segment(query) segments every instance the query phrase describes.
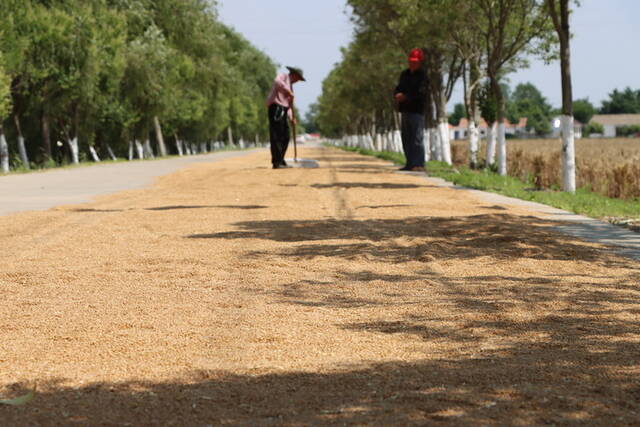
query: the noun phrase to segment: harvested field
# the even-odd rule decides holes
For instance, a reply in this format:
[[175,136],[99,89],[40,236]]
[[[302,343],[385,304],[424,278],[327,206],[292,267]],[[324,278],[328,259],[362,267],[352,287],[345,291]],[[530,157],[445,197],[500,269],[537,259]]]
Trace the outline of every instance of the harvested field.
[[[620,138],[618,139],[584,139],[576,140],[577,186],[582,187],[590,187],[593,191],[609,197],[628,199],[640,199],[640,139]],[[539,188],[561,188],[561,153],[562,145],[559,139],[549,140],[531,139],[529,140],[507,140],[507,149],[508,171],[509,175],[536,182]],[[454,162],[458,164],[468,164],[468,142],[464,141],[453,141]],[[485,161],[485,144],[481,143],[480,158]]]
[[4,425],[306,425],[323,424],[376,425],[538,425],[543,424],[636,425],[640,424],[640,268],[636,262],[614,256],[603,247],[558,234],[550,228],[554,223],[521,207],[490,205],[461,190],[437,187],[421,176],[397,173],[385,162],[330,148],[303,148],[300,156],[318,159],[322,168],[271,170],[266,152],[209,164],[198,164],[158,180],[153,187],[101,197],[93,203],[0,217],[2,255],[0,325],[0,396],[17,396],[37,384],[37,399],[23,407],[0,407],[0,419]]

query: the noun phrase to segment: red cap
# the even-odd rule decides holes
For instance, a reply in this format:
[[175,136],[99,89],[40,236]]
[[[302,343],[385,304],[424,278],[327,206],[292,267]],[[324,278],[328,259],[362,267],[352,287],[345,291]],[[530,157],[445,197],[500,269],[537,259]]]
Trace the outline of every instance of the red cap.
[[424,54],[422,50],[418,48],[416,48],[411,51],[409,55],[409,61],[412,62],[422,62],[424,59]]

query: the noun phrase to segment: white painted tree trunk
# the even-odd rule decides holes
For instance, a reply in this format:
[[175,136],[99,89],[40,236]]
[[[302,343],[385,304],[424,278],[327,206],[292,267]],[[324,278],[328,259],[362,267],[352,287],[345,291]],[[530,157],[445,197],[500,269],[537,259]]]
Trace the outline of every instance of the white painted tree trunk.
[[140,160],[144,159],[144,152],[143,145],[137,140],[135,140],[135,144],[137,155]]
[[562,149],[563,171],[563,191],[574,193],[576,190],[576,182],[575,178],[576,174],[575,153],[575,143],[574,116],[566,115],[561,116],[562,130],[562,138],[563,142]]
[[179,156],[182,157],[184,154],[182,141],[176,138],[176,148]]
[[478,163],[478,158],[479,136],[479,130],[474,120],[472,118],[469,122],[469,140],[470,160],[470,164],[472,168],[476,168]]
[[129,141],[128,158],[129,161],[132,161],[134,157],[134,143],[133,141]]
[[487,134],[486,157],[486,166],[488,167],[495,163],[496,146],[497,138],[497,124],[495,121],[492,125],[487,128]]
[[402,152],[402,144],[401,133],[398,129],[393,132],[393,140],[394,150],[397,154]]
[[3,173],[7,173],[10,171],[9,162],[9,151],[7,142],[2,128],[0,128],[0,167]]
[[378,134],[375,135],[375,141],[376,151],[383,151],[383,145],[384,147],[382,135],[378,133]]
[[144,154],[145,158],[155,159],[153,158],[155,158],[151,145],[150,141],[147,137],[145,140],[143,151],[144,149]]
[[75,137],[68,140],[68,144],[71,152],[71,159],[73,164],[79,164],[79,155],[78,138],[76,135]]
[[369,150],[375,151],[374,138],[371,134],[367,133],[366,135],[366,139],[367,147]]
[[117,158],[114,153],[112,149],[109,144],[106,145],[107,151],[108,153],[111,159],[111,160],[116,161],[117,159]]
[[29,161],[27,153],[25,144],[25,140],[23,136],[18,136],[18,148],[20,157],[24,168],[28,170],[30,167]]
[[425,151],[425,162],[429,162],[431,159],[431,146],[430,133],[430,129],[424,129],[423,140],[424,147]]
[[430,141],[431,159],[438,161],[442,161],[442,154],[441,147],[439,141],[439,132],[437,127],[429,129],[430,137]]
[[506,143],[505,126],[504,122],[498,124],[498,163],[498,171],[501,176],[507,176],[507,150]]
[[94,147],[93,146],[89,146],[89,150],[92,157],[95,162],[100,162],[101,160],[98,155]]
[[154,127],[158,144],[159,156],[163,157],[167,156],[167,151],[159,119],[157,116],[154,116]]
[[439,123],[440,142],[442,154],[442,161],[446,162],[447,164],[452,165],[451,151],[450,140],[450,136],[448,122],[444,121]]

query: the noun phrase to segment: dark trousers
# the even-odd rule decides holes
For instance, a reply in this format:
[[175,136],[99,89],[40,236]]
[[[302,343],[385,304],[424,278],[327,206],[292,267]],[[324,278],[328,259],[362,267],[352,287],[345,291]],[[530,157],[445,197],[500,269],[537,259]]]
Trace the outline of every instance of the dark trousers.
[[425,159],[424,136],[424,118],[423,114],[411,113],[401,113],[401,135],[403,147],[406,159],[406,167],[410,168],[415,167],[424,167]]
[[283,165],[286,151],[287,150],[290,138],[290,133],[288,121],[288,109],[279,105],[274,103],[269,106],[268,113],[270,136],[270,145],[273,165],[278,166]]

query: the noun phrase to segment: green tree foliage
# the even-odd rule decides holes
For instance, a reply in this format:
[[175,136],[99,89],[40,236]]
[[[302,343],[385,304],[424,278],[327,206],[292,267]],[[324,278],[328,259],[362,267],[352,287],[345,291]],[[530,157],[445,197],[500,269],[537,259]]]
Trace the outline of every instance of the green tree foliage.
[[522,118],[527,118],[527,130],[533,130],[538,135],[542,136],[551,132],[551,123],[553,112],[551,105],[549,105],[546,99],[536,87],[532,83],[518,84],[513,92],[508,99],[508,119],[516,124]]
[[303,125],[307,133],[315,133],[319,132],[319,129],[317,123],[318,107],[318,103],[313,103],[309,106],[309,110],[306,113],[304,118]]
[[604,127],[602,124],[595,122],[589,122],[583,129],[583,131],[584,135],[588,136],[592,134],[598,134],[603,135],[604,133]]
[[573,100],[573,111],[575,119],[581,123],[586,124],[590,122],[592,117],[597,113],[597,109],[594,106],[588,99],[588,98]]
[[449,116],[449,123],[452,125],[457,126],[462,118],[466,117],[466,109],[463,103],[457,103],[454,105],[454,109],[453,111]]
[[0,54],[0,120],[4,119],[8,115],[11,101],[10,96],[10,79],[3,65],[3,58]]
[[[462,64],[466,62],[471,73],[467,83],[473,88],[472,99],[479,104],[484,104],[487,116],[505,115],[505,100],[509,95],[496,90],[507,74],[526,64],[525,57],[532,54],[550,57],[555,40],[542,0],[512,0],[497,2],[482,0],[349,0],[355,27],[355,38],[343,52],[343,57],[324,82],[322,94],[318,101],[318,124],[323,133],[331,135],[368,132],[373,127],[387,129],[396,126],[390,94],[406,62],[406,54],[411,48],[422,47],[426,54],[425,68],[430,78],[427,123],[429,127],[447,119],[446,104],[456,82],[463,72]],[[452,122],[466,114],[459,110]]]
[[640,90],[634,90],[628,87],[622,91],[616,89],[610,94],[608,100],[603,101],[600,113],[605,114],[640,114]]
[[10,143],[17,135],[25,134],[29,154],[42,161],[50,157],[62,162],[68,158],[68,148],[60,148],[50,141],[66,141],[78,136],[81,151],[87,152],[89,144],[104,152],[108,146],[121,156],[125,154],[132,139],[154,139],[153,124],[159,122],[167,135],[194,143],[222,140],[229,127],[237,139],[253,140],[257,137],[265,139],[269,132],[263,103],[276,71],[270,58],[218,20],[214,1],[199,0],[0,0],[3,22],[0,31],[0,50],[3,60],[0,70],[0,107],[4,113],[1,117]]

